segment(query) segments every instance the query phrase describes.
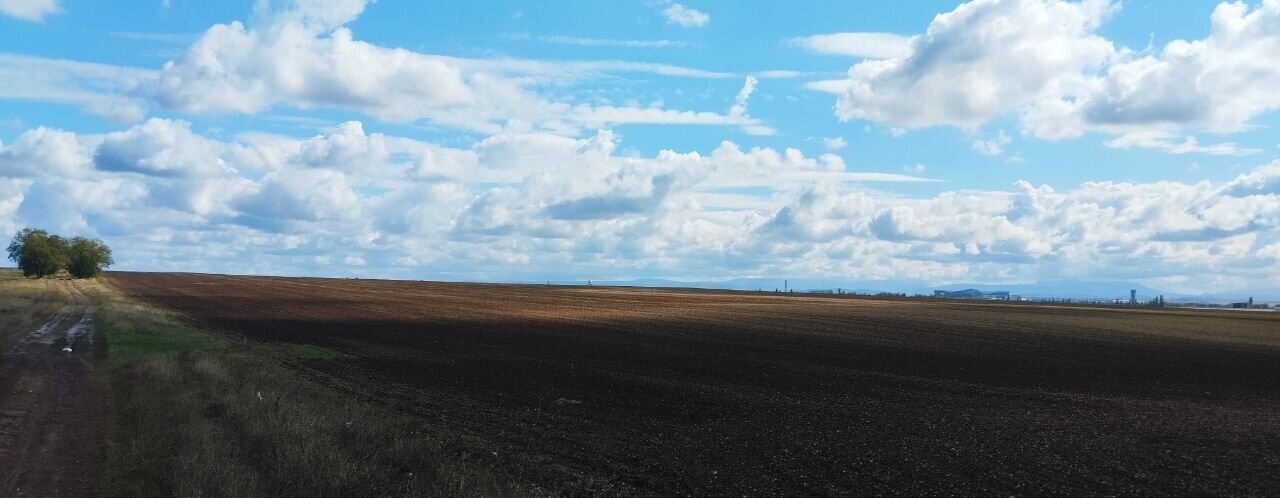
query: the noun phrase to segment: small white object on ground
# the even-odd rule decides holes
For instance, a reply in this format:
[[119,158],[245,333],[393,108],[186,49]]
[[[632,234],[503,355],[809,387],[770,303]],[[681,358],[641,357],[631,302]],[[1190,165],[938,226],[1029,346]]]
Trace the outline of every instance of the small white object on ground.
[[72,352],[72,348],[69,346],[65,346],[67,347],[62,348],[62,351],[67,353],[71,353]]

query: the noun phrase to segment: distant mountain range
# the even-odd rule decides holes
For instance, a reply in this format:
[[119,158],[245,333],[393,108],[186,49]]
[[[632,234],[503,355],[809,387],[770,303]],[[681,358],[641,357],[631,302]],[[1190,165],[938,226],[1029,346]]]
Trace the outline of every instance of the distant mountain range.
[[[1168,302],[1198,302],[1219,304],[1244,301],[1252,297],[1259,303],[1280,303],[1280,287],[1247,289],[1199,294],[1186,294],[1166,291],[1135,283],[1100,281],[1051,281],[1032,284],[1011,284],[1007,285],[964,283],[930,286],[916,282],[882,281],[873,282],[824,279],[743,278],[718,281],[684,281],[655,278],[643,278],[630,280],[607,280],[593,281],[593,285],[719,289],[753,291],[772,291],[787,288],[799,292],[818,290],[840,290],[865,294],[874,294],[879,292],[932,295],[934,290],[954,290],[974,289],[985,292],[1000,291],[1031,298],[1094,299],[1129,299],[1129,289],[1136,289],[1138,299],[1144,301],[1163,295]],[[552,281],[552,283],[582,285],[586,281]]]

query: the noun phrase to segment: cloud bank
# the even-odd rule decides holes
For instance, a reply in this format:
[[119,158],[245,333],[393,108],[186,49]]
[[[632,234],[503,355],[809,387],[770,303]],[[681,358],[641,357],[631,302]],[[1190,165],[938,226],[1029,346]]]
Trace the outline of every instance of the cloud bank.
[[728,141],[707,152],[666,150],[648,158],[618,155],[618,137],[608,130],[580,139],[539,132],[494,134],[464,149],[366,131],[362,122],[348,122],[305,140],[260,134],[224,141],[202,136],[181,120],[152,119],[117,132],[91,136],[46,128],[30,129],[0,150],[0,229],[13,230],[28,224],[117,239],[122,267],[276,273],[305,272],[314,256],[365,263],[349,271],[487,279],[672,276],[777,276],[912,280],[933,283],[982,280],[1127,278],[1177,287],[1229,288],[1271,281],[1280,274],[1280,163],[1265,164],[1228,182],[1087,183],[1064,192],[1019,181],[1006,190],[949,191],[928,198],[906,198],[874,189],[877,182],[925,181],[915,176],[853,170],[836,155],[807,156],[794,149],[749,148]]

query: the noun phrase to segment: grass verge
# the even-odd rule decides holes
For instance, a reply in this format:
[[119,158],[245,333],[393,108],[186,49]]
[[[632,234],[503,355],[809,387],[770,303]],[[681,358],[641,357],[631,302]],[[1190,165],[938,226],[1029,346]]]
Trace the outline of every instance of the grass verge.
[[402,415],[385,406],[326,388],[286,365],[301,359],[326,359],[336,352],[249,343],[197,329],[164,312],[128,299],[104,284],[86,289],[96,303],[98,333],[109,341],[113,416],[104,489],[106,496],[503,496],[537,494],[535,489],[519,486],[511,476],[464,451],[459,444],[430,437],[422,420]]
[[66,297],[51,279],[29,279],[22,276],[20,272],[10,269],[2,269],[0,273],[0,354],[9,351],[20,334],[27,332],[66,304]]

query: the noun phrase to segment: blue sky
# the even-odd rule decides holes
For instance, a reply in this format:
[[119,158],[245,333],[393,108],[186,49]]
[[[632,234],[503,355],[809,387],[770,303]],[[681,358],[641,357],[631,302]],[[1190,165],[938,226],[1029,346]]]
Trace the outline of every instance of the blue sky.
[[339,0],[84,2],[72,0],[0,0],[0,230],[32,225],[104,238],[115,248],[120,269],[478,280],[783,277],[836,279],[871,286],[1118,280],[1186,293],[1272,288],[1280,278],[1280,166],[1276,163],[1280,73],[1280,1],[1242,3],[979,0],[972,2],[603,2],[432,2]]

